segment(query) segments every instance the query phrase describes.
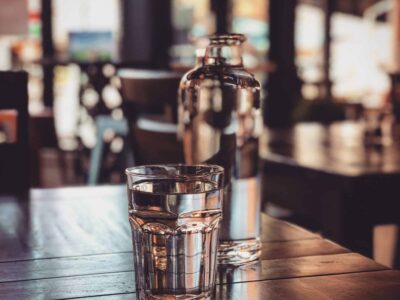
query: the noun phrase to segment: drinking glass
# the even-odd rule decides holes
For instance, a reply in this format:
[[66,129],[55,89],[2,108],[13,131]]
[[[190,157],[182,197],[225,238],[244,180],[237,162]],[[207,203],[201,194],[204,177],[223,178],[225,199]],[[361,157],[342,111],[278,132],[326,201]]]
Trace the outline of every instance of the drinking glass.
[[215,282],[216,264],[223,192],[223,167],[211,165],[149,165],[134,167],[126,169],[128,193],[129,216],[132,232],[137,299],[209,299],[212,294]]

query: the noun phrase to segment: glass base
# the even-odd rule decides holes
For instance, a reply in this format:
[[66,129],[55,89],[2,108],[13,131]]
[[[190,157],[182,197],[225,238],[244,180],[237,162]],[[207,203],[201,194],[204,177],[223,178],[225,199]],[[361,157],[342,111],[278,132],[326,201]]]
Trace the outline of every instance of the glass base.
[[218,250],[218,264],[236,265],[240,265],[249,262],[253,261],[259,258],[261,254],[261,242],[259,238],[248,240],[226,241],[221,241]]

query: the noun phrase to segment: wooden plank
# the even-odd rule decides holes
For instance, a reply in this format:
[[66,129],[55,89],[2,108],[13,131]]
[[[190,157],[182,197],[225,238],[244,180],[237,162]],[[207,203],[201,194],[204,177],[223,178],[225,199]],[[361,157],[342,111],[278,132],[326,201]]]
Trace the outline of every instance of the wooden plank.
[[[217,286],[217,292],[216,299],[223,299],[238,300],[245,299],[260,300],[265,299],[284,300],[288,299],[295,300],[316,300],[320,299],[327,300],[345,300],[349,299],[356,300],[381,299],[390,300],[395,300],[400,299],[400,273],[396,271],[380,271],[378,272],[371,272],[329,276],[312,277],[283,280],[277,280],[258,282],[245,283]],[[112,300],[117,298],[110,297]]]
[[[235,268],[221,268],[217,280],[222,283],[243,282],[311,276],[372,271],[385,269],[384,267],[360,255],[351,253],[315,256],[295,258],[267,260]],[[134,277],[133,272],[119,272],[103,274],[95,274],[96,270],[90,271],[90,267],[101,269],[101,264],[88,263],[85,267],[86,272],[93,275],[84,275],[82,270],[77,270],[78,276],[74,276],[51,278],[45,278],[37,280],[13,281],[0,283],[0,294],[3,299],[29,299],[42,297],[48,299],[79,297],[84,297],[117,293],[134,292]],[[120,266],[125,266],[129,269],[130,256],[124,255],[126,261],[119,262]],[[41,269],[39,276],[52,275],[49,270]],[[55,262],[47,265],[55,269],[64,269]],[[104,268],[109,264],[113,263],[110,258],[102,263]],[[31,277],[36,275],[29,270],[29,265],[24,272],[30,272]],[[61,271],[65,275],[67,271]]]
[[310,276],[316,276],[360,272],[383,270],[387,268],[361,255],[354,253],[342,253],[344,254],[325,255],[279,259],[266,260],[238,267],[230,267],[220,268],[220,272],[218,276],[219,282],[223,283],[242,282],[301,277]]
[[10,197],[0,197],[0,257],[0,261],[9,261],[25,259],[72,256],[106,253],[125,251],[131,251],[131,232],[128,220],[125,190],[121,186],[117,187],[81,188],[68,188],[44,190],[33,190],[29,201],[25,199],[20,200]]
[[[131,232],[127,215],[126,192],[124,186],[108,186],[102,187],[59,188],[60,189],[32,190],[29,200],[0,196],[0,258],[0,262],[41,258],[48,258],[112,253],[117,252],[131,251]],[[282,241],[317,238],[317,236],[299,227],[262,215],[262,241]]]
[[[240,283],[225,285],[217,285],[216,290],[216,300],[240,300],[244,299],[259,300],[269,299],[280,300],[314,300],[323,299],[346,300],[350,299],[355,300],[381,299],[390,300],[395,300],[400,299],[400,273],[396,271],[380,271],[376,272],[358,273],[353,274],[313,277],[294,279],[277,280],[258,282]],[[134,297],[134,293],[124,293],[124,294],[101,296],[87,298],[91,300],[128,300]]]
[[332,274],[337,274],[353,272],[358,272],[382,270],[387,269],[387,268],[357,253],[342,253],[344,254],[324,255],[291,258],[289,259],[263,260],[262,263],[262,279],[273,279],[295,277],[312,276]]
[[261,219],[261,224],[262,228],[261,233],[261,240],[264,242],[287,241],[299,240],[304,239],[317,239],[321,238],[321,237],[296,225],[280,220],[272,218],[267,215],[263,213]]
[[134,276],[132,272],[127,272],[123,273],[114,273],[95,275],[68,277],[48,279],[2,283],[0,285],[0,291],[1,299],[3,300],[48,299],[60,299],[80,297],[86,297],[96,295],[105,295],[130,292],[134,292]]
[[305,256],[324,255],[346,253],[351,251],[330,241],[325,239],[307,239],[305,240],[298,240],[282,242],[277,242],[263,243],[262,253],[260,258],[263,260],[285,258],[303,257]]
[[133,269],[133,257],[131,252],[124,252],[126,253],[107,254],[71,257],[32,260],[13,262],[8,262],[0,263],[0,282],[41,279],[46,278],[68,277],[73,276],[122,272],[131,272]]
[[[133,264],[132,251],[118,253],[56,258],[29,260],[13,262],[4,262],[0,263],[0,282],[7,282],[12,281],[62,277],[71,276],[97,274],[132,271]],[[298,257],[345,253],[349,251],[327,240],[319,239],[316,240],[304,240],[289,242],[276,242],[263,244],[262,259],[279,259]]]

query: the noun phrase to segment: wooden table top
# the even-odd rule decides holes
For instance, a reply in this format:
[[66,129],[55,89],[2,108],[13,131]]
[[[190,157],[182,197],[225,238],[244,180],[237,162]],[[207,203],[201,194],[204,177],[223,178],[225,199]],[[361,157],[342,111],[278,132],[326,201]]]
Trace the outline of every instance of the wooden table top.
[[328,126],[317,123],[300,123],[293,128],[282,130],[270,129],[266,128],[260,142],[260,156],[266,160],[315,170],[328,173],[352,177],[357,176],[384,175],[400,175],[400,147],[397,140],[390,145],[382,146],[365,146],[363,126],[360,122],[338,122]]
[[[126,192],[123,186],[65,188],[41,190],[32,190],[29,197],[0,196],[0,299],[66,299],[77,298],[100,299],[134,299],[134,278],[132,256],[131,235],[127,215]],[[260,261],[236,268],[230,267],[220,268],[216,293],[216,299],[377,299],[400,299],[400,272],[390,270],[359,254],[350,251],[319,236],[294,225],[262,215],[262,233],[263,249]]]

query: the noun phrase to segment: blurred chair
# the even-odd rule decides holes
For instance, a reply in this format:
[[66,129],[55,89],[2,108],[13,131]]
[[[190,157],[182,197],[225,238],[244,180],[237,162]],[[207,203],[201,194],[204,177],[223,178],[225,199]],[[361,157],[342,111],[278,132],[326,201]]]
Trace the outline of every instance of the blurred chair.
[[134,161],[136,165],[171,163],[179,163],[183,162],[183,155],[181,142],[177,140],[177,125],[158,119],[155,117],[151,118],[150,116],[142,116],[137,119],[135,123],[131,128],[131,141],[134,151]]
[[121,80],[122,93],[125,109],[129,118],[136,117],[141,114],[149,114],[162,116],[167,121],[177,123],[177,93],[180,80],[183,74],[177,72],[150,70],[120,69],[118,75]]
[[183,162],[183,155],[181,142],[177,140],[176,132],[177,128],[177,93],[180,80],[182,74],[173,72],[161,71],[149,71],[121,69],[118,73],[121,80],[121,89],[123,100],[124,113],[128,121],[130,134],[128,143],[132,145],[135,165],[165,163],[174,163]]
[[[103,150],[104,146],[103,137],[107,130],[112,130],[116,134],[125,137],[128,135],[128,124],[126,119],[114,119],[110,116],[101,115],[96,118],[96,143],[95,147],[91,151],[89,167],[88,180],[88,184],[95,185],[98,181],[101,165],[103,154]],[[132,153],[127,148],[125,142],[125,151],[122,152],[129,157],[125,158],[128,163],[131,159],[128,155]]]
[[[29,134],[30,144],[32,176],[31,181],[31,187],[43,187],[48,185],[47,178],[53,177],[52,174],[46,174],[45,169],[42,164],[43,160],[43,149],[54,149],[57,153],[57,163],[61,172],[62,178],[65,173],[65,169],[66,167],[64,154],[58,146],[58,141],[55,126],[53,109],[48,107],[38,112],[30,113],[29,120]],[[63,180],[63,184],[67,181]]]
[[6,72],[0,72],[0,124],[3,129],[1,129],[3,138],[0,141],[0,192],[5,193],[14,193],[25,192],[29,189],[31,176],[30,169],[30,161],[28,125],[28,100],[27,83],[28,77],[26,72],[14,72],[8,71]]

